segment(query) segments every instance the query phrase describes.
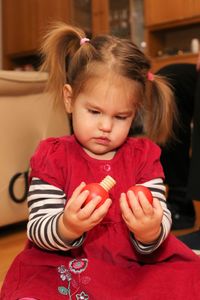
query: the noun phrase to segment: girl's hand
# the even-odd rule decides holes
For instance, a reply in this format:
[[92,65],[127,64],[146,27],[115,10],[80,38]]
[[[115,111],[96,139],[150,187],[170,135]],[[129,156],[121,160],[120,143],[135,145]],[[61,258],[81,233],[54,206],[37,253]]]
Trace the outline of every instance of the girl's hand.
[[101,197],[99,196],[96,197],[86,205],[83,207],[85,201],[89,194],[88,190],[81,192],[86,183],[81,183],[74,191],[71,197],[67,202],[64,211],[59,220],[59,224],[58,228],[60,236],[63,240],[72,241],[80,237],[83,233],[88,231],[101,222],[105,215],[106,215],[111,204],[111,199],[108,198],[99,208],[96,208],[96,205],[101,201]]
[[[163,214],[163,210],[158,199],[153,198],[153,202],[151,205],[148,200],[142,192],[138,192],[138,200],[133,191],[128,191],[127,194],[122,193],[120,199],[120,205],[123,218],[126,224],[129,229],[134,235],[135,239],[144,244],[153,242],[159,237],[161,230],[161,225]],[[130,204],[128,206],[127,196]]]

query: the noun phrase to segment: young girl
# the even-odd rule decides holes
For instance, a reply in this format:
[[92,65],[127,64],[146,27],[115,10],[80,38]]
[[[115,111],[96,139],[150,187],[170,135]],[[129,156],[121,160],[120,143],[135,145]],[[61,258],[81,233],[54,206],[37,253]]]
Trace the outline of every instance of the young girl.
[[[57,24],[47,35],[43,45],[44,67],[49,73],[49,90],[53,92],[57,101],[62,101],[63,95],[66,110],[71,116],[74,135],[58,138],[52,138],[42,141],[31,160],[31,181],[28,199],[29,213],[28,232],[29,242],[26,248],[14,261],[8,273],[3,286],[1,296],[2,300],[33,299],[47,300],[66,299],[125,300],[139,299],[143,300],[170,299],[199,299],[200,263],[199,258],[188,248],[169,234],[171,223],[170,213],[166,206],[163,170],[159,161],[160,148],[150,140],[144,137],[128,138],[132,124],[142,117],[147,136],[159,143],[164,143],[170,133],[173,108],[173,104],[170,89],[161,78],[150,73],[150,63],[143,53],[130,41],[110,36],[99,36],[90,40],[86,38],[82,30],[63,24]],[[96,196],[84,206],[89,193],[87,189],[83,192],[84,184],[101,181],[107,175],[112,176],[117,184],[110,190],[109,197],[100,207],[101,196]],[[138,184],[148,186],[154,197],[152,206],[142,192],[137,196],[131,191],[127,192],[130,187]]]

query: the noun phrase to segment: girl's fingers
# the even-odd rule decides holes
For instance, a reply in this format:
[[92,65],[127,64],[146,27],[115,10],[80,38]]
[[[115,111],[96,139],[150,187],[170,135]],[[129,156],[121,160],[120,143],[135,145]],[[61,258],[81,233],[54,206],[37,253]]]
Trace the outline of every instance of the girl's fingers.
[[101,198],[100,196],[96,196],[84,207],[79,211],[79,218],[82,220],[88,219],[90,218],[92,222],[98,221],[104,217],[108,210],[112,202],[110,198],[106,199],[106,201],[98,207],[96,206],[101,202]]
[[133,191],[132,192],[131,190],[127,192],[128,200],[129,201],[129,205],[136,219],[141,217],[143,214],[143,210],[140,204],[138,197],[137,198]]
[[100,220],[98,219],[102,220],[104,216],[105,216],[109,209],[112,203],[112,201],[109,197],[104,203],[94,210],[93,215],[92,213],[92,218],[95,222],[95,220]]
[[143,192],[139,192],[138,194],[139,198],[139,201],[142,208],[144,214],[147,215],[153,215],[154,213],[154,208],[152,204],[150,203],[146,197]]
[[85,182],[81,182],[79,186],[77,186],[73,193],[73,195],[81,194],[80,193],[82,190],[84,186],[85,188],[86,183]]
[[76,210],[81,208],[79,207],[81,207],[88,196],[89,195],[89,191],[86,190],[81,193],[82,190],[86,184],[83,181],[73,192],[71,197],[70,198],[67,202],[66,206],[68,207],[72,205],[73,203],[73,208]]
[[162,208],[162,207],[159,200],[157,198],[153,198],[153,207],[156,208]]
[[155,210],[158,214],[163,215],[163,208],[160,202],[157,198],[154,198],[153,201],[153,206]]
[[100,196],[96,196],[90,200],[85,206],[83,201],[83,204],[81,210],[79,212],[79,218],[83,220],[89,218],[96,208],[96,207],[101,200],[101,197]]
[[81,182],[79,186],[77,186],[73,192],[71,197],[69,201],[71,201],[72,198],[72,202],[74,198],[75,200],[79,195],[86,184],[83,182]]
[[122,193],[120,197],[120,206],[122,210],[130,209],[128,204],[128,200],[125,193]]
[[122,212],[122,216],[125,222],[130,222],[131,219],[133,222],[134,216],[132,210],[130,207],[129,200],[128,201],[127,197],[125,193],[122,193],[120,197],[120,207]]

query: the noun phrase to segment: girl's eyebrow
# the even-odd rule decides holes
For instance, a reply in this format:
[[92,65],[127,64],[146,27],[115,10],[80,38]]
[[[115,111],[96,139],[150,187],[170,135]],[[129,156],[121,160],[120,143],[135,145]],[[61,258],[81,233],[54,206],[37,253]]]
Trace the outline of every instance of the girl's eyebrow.
[[133,112],[133,110],[128,110],[126,111],[122,111],[117,113],[117,115],[131,115]]
[[[115,113],[115,115],[127,115],[125,116],[129,115],[128,116],[132,114],[133,112],[133,110],[129,109],[128,110],[120,111]],[[89,102],[87,102],[87,105],[94,109],[102,111],[105,109],[95,104],[93,104]]]
[[93,103],[89,101],[87,101],[86,104],[88,106],[94,108],[92,109],[102,110],[102,107],[98,106],[98,104]]
[[101,109],[101,107],[95,104],[88,102],[85,104],[87,105],[97,109]]
[[[90,99],[87,99],[85,103],[85,105],[97,110],[103,111],[105,106],[102,106],[104,107],[98,105],[98,103],[94,103],[94,101]],[[135,109],[135,108],[137,104],[135,103],[132,109],[130,108],[120,111],[115,114],[119,115],[131,115]]]

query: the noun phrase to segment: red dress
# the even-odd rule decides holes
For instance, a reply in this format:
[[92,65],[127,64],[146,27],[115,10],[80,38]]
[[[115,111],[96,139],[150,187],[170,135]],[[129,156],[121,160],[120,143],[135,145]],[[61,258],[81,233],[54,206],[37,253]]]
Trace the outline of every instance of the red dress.
[[41,249],[29,242],[26,248],[15,259],[8,273],[3,286],[0,299],[5,300],[14,300],[26,297],[30,297],[41,300],[74,299],[115,300],[161,300],[181,299],[189,300],[200,299],[200,259],[192,251],[170,234],[163,244],[150,255],[139,254],[135,249],[130,239],[130,234],[121,216],[119,206],[119,197],[121,193],[126,191],[131,185],[148,181],[154,178],[163,177],[163,172],[159,161],[160,149],[147,139],[128,139],[118,151],[113,159],[108,161],[94,159],[88,156],[82,149],[73,136],[61,138],[53,138],[41,143],[31,161],[32,169],[31,176],[37,177],[63,190],[69,198],[75,188],[82,181],[89,182],[99,182],[109,173],[117,182],[116,186],[112,189],[110,195],[113,201],[112,205],[107,215],[101,223],[87,233],[86,238],[81,246],[70,250],[53,252]]

